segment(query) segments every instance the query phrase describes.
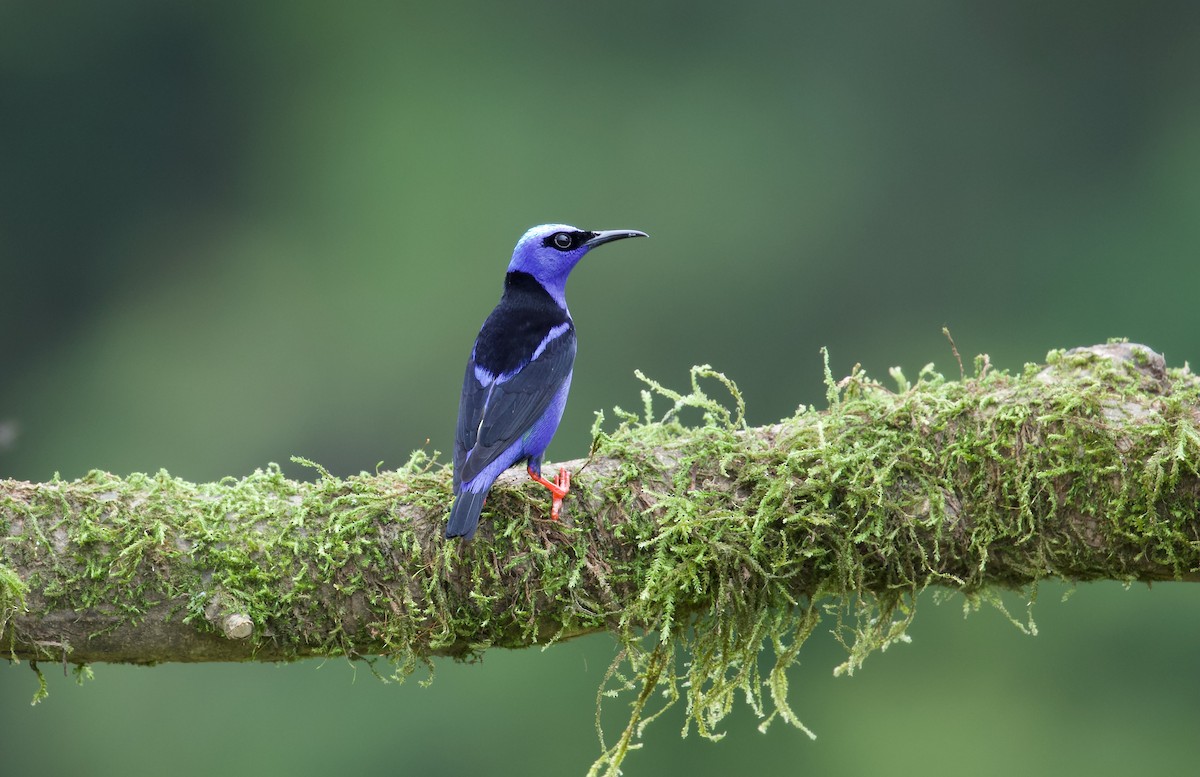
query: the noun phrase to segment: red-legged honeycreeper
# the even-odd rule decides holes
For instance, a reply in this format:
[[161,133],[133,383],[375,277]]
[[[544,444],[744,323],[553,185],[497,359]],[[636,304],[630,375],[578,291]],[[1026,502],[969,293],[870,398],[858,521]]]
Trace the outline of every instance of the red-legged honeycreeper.
[[530,228],[517,242],[506,275],[503,296],[482,326],[467,363],[460,402],[455,442],[453,484],[455,497],[445,536],[470,539],[475,535],[483,503],[495,480],[503,471],[524,460],[530,477],[553,494],[551,517],[557,521],[563,497],[569,492],[570,474],[562,467],[552,483],[541,475],[542,457],[562,418],[571,381],[576,345],[574,325],[565,301],[565,286],[569,273],[589,250],[605,243],[629,237],[646,237],[645,233],[633,230],[585,231],[569,225],[549,224]]

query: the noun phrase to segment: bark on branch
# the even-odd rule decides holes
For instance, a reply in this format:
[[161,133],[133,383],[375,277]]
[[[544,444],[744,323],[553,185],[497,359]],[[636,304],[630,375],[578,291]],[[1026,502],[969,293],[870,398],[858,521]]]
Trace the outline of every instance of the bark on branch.
[[[448,471],[418,455],[400,471],[341,479],[321,472],[314,483],[287,479],[274,467],[241,479],[194,485],[164,473],[118,477],[97,471],[80,480],[43,483],[0,481],[0,644],[14,657],[89,662],[285,660],[318,654],[387,655],[409,663],[437,654],[464,655],[492,646],[518,647],[605,629],[678,631],[698,619],[735,619],[746,632],[781,609],[804,610],[820,599],[905,596],[934,583],[966,590],[1023,585],[1040,579],[1197,580],[1200,576],[1200,382],[1185,368],[1167,370],[1161,356],[1142,346],[1119,343],[1050,354],[1048,363],[1011,376],[976,361],[976,376],[951,382],[928,370],[911,386],[897,373],[891,390],[856,372],[831,389],[829,409],[805,410],[773,426],[749,428],[696,387],[690,395],[664,393],[674,406],[663,423],[621,415],[617,430],[599,434],[594,459],[566,463],[576,474],[561,524],[547,522],[545,493],[514,472],[502,478],[489,500],[476,541],[465,544],[440,538],[450,500]],[[699,406],[706,423],[686,428],[675,420],[680,408]]]

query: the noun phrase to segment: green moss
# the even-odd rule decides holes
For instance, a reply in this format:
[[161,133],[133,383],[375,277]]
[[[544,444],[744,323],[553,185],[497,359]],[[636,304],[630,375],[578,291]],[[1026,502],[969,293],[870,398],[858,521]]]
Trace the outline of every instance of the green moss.
[[[641,589],[621,618],[622,655],[610,671],[602,697],[633,693],[631,720],[614,744],[608,745],[590,773],[612,775],[645,726],[663,711],[647,709],[657,689],[668,705],[683,697],[690,722],[702,736],[713,738],[739,695],[764,723],[780,718],[807,731],[787,703],[787,670],[818,623],[826,618],[848,652],[835,674],[853,674],[870,654],[905,640],[919,594],[933,583],[961,591],[967,611],[989,603],[1025,632],[1037,633],[1032,618],[1015,619],[993,585],[1017,587],[1030,607],[1043,576],[1069,574],[1075,579],[1136,575],[1097,563],[1095,550],[1069,534],[1079,531],[1064,515],[1094,515],[1141,553],[1162,560],[1179,575],[1200,567],[1196,489],[1179,488],[1181,478],[1196,478],[1200,447],[1194,414],[1200,395],[1186,370],[1173,372],[1174,390],[1154,399],[1158,411],[1115,435],[1121,400],[1146,390],[1148,354],[1137,351],[1129,362],[1086,351],[1053,352],[1046,358],[1054,380],[1043,380],[1041,367],[1017,376],[993,370],[985,356],[975,361],[975,377],[953,384],[927,365],[914,385],[893,370],[897,391],[890,391],[858,369],[836,384],[826,368],[829,408],[820,414],[805,406],[781,424],[772,443],[742,435],[744,402],[732,383],[707,368],[693,369],[691,393],[679,394],[647,380],[651,393],[668,401],[668,410],[656,419],[648,392],[642,418],[617,410],[619,426],[612,434],[596,429],[596,451],[625,462],[622,481],[613,492],[636,515],[639,492],[653,490],[653,509],[619,528],[622,539],[650,552],[638,555],[627,572]],[[647,483],[646,451],[666,448],[679,457],[673,483]],[[704,377],[715,377],[730,393],[734,410],[723,409],[700,388]],[[704,426],[686,430],[677,420],[687,406],[703,412]],[[1122,475],[1130,462],[1143,462],[1144,473],[1131,484]],[[733,478],[735,487],[706,488],[706,479]],[[759,655],[769,649],[775,658],[765,671]]]
[[11,617],[24,609],[28,587],[15,571],[0,563],[0,634],[4,634]]
[[[194,485],[163,472],[121,478],[98,471],[77,482],[40,484],[0,505],[5,563],[37,572],[24,582],[0,565],[0,620],[12,617],[33,590],[48,609],[116,613],[127,623],[161,616],[219,634],[226,615],[247,616],[255,627],[249,640],[257,654],[279,659],[310,655],[385,656],[387,679],[403,679],[439,652],[470,660],[489,647],[545,644],[589,631],[614,630],[622,645],[599,694],[630,699],[632,715],[613,743],[600,731],[603,755],[591,771],[612,775],[649,722],[676,701],[685,704],[689,729],[716,740],[737,696],[767,725],[778,718],[807,731],[788,703],[787,671],[818,624],[829,626],[847,650],[838,674],[852,674],[873,653],[905,639],[920,593],[932,584],[962,593],[968,610],[989,603],[1009,616],[998,590],[1016,588],[1031,602],[1042,577],[1139,579],[1149,567],[1182,577],[1200,569],[1198,383],[1186,370],[1162,371],[1154,355],[1129,345],[1121,359],[1094,349],[1050,352],[1045,364],[1006,374],[979,356],[973,376],[951,382],[927,365],[913,381],[894,368],[888,388],[858,369],[836,382],[826,365],[827,409],[804,407],[769,429],[747,429],[744,400],[734,383],[708,367],[693,368],[689,390],[678,392],[645,377],[640,411],[596,415],[592,451],[606,466],[577,473],[570,522],[549,526],[540,488],[502,486],[490,495],[479,540],[469,543],[443,541],[440,522],[451,499],[449,468],[420,450],[398,471],[337,478],[313,462],[315,482],[290,481],[274,464],[241,479]],[[1009,618],[1031,632],[1032,620]]]

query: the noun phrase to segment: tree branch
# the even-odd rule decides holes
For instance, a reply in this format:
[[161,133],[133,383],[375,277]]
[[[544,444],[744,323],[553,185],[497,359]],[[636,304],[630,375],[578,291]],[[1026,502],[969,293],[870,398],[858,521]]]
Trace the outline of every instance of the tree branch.
[[[440,538],[450,500],[449,471],[419,453],[399,471],[340,479],[321,470],[316,482],[290,481],[274,466],[241,479],[196,485],[162,473],[121,478],[98,471],[76,481],[0,482],[0,642],[13,657],[88,662],[287,660],[313,655],[390,656],[405,669],[433,655],[466,656],[491,646],[520,647],[610,628],[628,638],[641,628],[677,636],[701,621],[755,644],[780,633],[779,611],[794,614],[787,628],[805,630],[818,602],[871,601],[886,617],[868,648],[890,639],[895,604],[933,583],[974,593],[991,586],[1016,587],[1044,579],[1200,580],[1200,383],[1186,368],[1166,370],[1162,357],[1141,346],[1119,343],[1050,354],[1047,364],[1013,376],[992,370],[981,356],[974,377],[949,382],[927,368],[911,387],[896,370],[897,390],[887,390],[858,371],[831,388],[828,410],[806,409],[776,425],[745,429],[740,416],[706,396],[696,379],[720,375],[698,369],[689,395],[651,386],[673,406],[659,422],[620,413],[616,430],[598,434],[595,459],[567,463],[577,473],[561,525],[545,520],[549,500],[515,472],[503,477],[489,499],[477,540],[465,544]],[[697,407],[705,423],[687,428],[677,419]]]

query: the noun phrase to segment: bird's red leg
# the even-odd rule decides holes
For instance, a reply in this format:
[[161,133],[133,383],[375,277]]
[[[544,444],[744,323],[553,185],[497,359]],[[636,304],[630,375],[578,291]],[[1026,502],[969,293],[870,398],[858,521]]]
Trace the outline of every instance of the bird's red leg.
[[569,491],[570,483],[570,473],[565,467],[561,467],[558,474],[553,482],[544,478],[530,467],[526,468],[531,479],[548,489],[552,496],[551,519],[558,522],[563,499]]

